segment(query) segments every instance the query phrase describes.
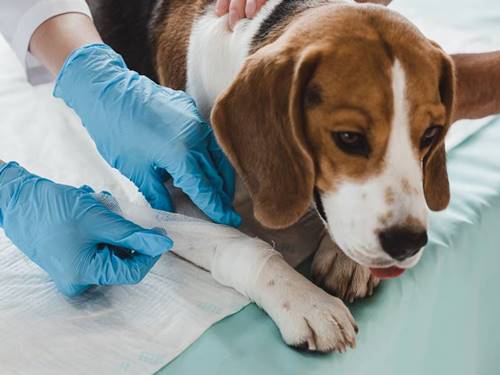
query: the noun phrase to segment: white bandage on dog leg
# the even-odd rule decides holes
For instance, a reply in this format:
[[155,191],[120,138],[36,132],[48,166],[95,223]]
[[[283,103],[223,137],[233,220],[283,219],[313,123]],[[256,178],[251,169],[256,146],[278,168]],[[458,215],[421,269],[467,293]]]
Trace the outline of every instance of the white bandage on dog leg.
[[270,258],[283,256],[267,243],[259,239],[250,237],[233,228],[176,214],[159,211],[125,202],[118,203],[113,197],[106,195],[97,195],[98,199],[109,208],[119,213],[128,219],[146,228],[159,228],[164,229],[174,242],[173,252],[187,260],[211,272],[214,279],[224,285],[235,289],[258,303],[255,291],[255,285],[262,270]]
[[258,297],[255,291],[255,286],[261,272],[269,260],[274,257],[282,257],[280,253],[273,249],[270,245],[263,241],[255,238],[248,237],[242,234],[240,238],[236,238],[229,241],[221,246],[218,246],[213,257],[211,270],[214,278],[220,283],[233,288],[250,298],[254,301],[258,302]]

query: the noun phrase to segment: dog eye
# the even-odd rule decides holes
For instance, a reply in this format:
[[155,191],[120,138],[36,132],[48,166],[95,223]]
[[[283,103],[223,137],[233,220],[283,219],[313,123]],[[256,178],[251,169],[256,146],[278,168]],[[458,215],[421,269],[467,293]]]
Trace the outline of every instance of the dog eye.
[[421,139],[420,144],[420,149],[424,149],[432,145],[439,136],[441,133],[443,129],[443,127],[439,125],[433,125],[428,128],[425,132]]
[[360,156],[368,157],[370,150],[367,139],[363,134],[355,132],[335,132],[331,134],[336,145],[343,151],[349,154],[362,155]]

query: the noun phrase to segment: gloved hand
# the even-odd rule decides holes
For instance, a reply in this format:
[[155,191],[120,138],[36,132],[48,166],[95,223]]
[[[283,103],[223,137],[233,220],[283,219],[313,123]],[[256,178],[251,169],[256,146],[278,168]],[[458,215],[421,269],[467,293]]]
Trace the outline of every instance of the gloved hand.
[[[33,261],[49,274],[60,291],[69,296],[79,294],[92,285],[132,284],[140,282],[158,260],[160,255],[172,247],[172,240],[152,230],[146,230],[124,219],[106,208],[94,197],[92,189],[85,187],[78,189],[69,186],[57,184],[29,173],[15,163],[0,164],[0,227],[3,227],[8,238]],[[113,246],[138,251],[129,257],[121,259],[113,250]]]
[[172,176],[174,185],[190,196],[191,200],[213,220],[219,223],[238,226],[242,220],[231,206],[234,193],[234,171],[216,142],[211,128],[201,117],[192,98],[183,92],[159,86],[149,79],[127,68],[122,58],[109,47],[103,44],[94,44],[75,50],[66,61],[57,78],[54,95],[61,98],[76,111],[105,160],[134,182],[155,209],[173,211],[173,205],[163,184],[167,173]]

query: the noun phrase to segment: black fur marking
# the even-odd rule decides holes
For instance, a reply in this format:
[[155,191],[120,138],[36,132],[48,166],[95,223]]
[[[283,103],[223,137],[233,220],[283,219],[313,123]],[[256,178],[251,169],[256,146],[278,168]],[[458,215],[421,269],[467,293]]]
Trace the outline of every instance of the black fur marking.
[[271,31],[282,23],[286,21],[289,17],[297,13],[301,10],[304,9],[307,1],[303,0],[284,0],[276,6],[271,14],[264,20],[255,36],[252,41],[252,47],[263,41],[268,36]]
[[277,5],[269,16],[264,20],[255,36],[254,35],[251,45],[254,49],[259,43],[263,42],[272,30],[290,20],[291,16],[295,15],[305,10],[324,5],[329,4],[329,0],[284,0]]
[[170,10],[170,0],[156,0],[156,3],[152,11],[150,21],[149,19],[148,26],[149,36],[152,47],[153,45],[153,50],[156,50],[157,36],[157,31],[160,30],[166,19]]

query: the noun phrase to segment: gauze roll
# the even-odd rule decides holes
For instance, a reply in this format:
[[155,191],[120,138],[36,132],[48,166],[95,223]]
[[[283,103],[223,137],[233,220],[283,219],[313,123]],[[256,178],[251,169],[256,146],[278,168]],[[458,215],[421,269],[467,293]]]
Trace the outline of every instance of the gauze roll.
[[251,299],[258,303],[258,297],[255,293],[255,286],[262,270],[272,257],[281,257],[280,253],[273,249],[265,242],[254,238],[246,237],[247,238],[233,239],[216,248],[215,254],[212,263],[212,274],[215,280],[224,285],[230,286]]

